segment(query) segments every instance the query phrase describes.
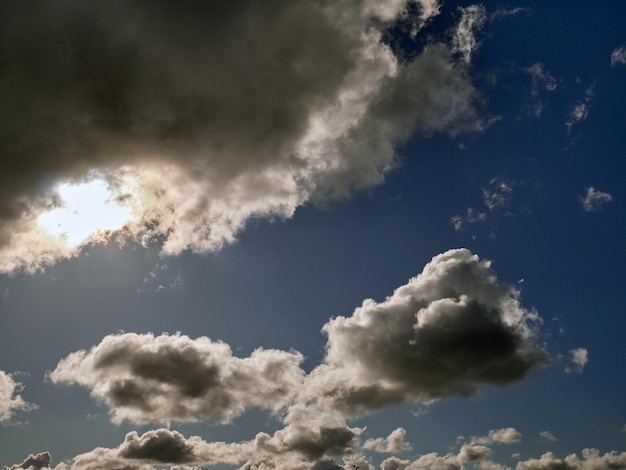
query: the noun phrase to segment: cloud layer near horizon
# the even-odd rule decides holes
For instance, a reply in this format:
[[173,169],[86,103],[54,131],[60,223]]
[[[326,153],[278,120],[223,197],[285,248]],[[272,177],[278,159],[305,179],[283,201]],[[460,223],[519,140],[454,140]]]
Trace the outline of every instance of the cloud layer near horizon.
[[[313,462],[325,462],[334,456],[350,454],[358,445],[363,429],[349,427],[345,420],[383,407],[405,403],[430,403],[442,397],[470,395],[489,384],[502,386],[525,378],[530,372],[546,363],[550,355],[535,342],[541,320],[536,312],[521,307],[516,289],[498,283],[490,263],[462,248],[436,255],[421,272],[380,304],[369,298],[349,317],[332,318],[323,328],[328,338],[325,360],[308,375],[301,368],[301,353],[258,349],[246,358],[234,357],[229,346],[205,337],[194,339],[182,335],[122,333],[106,336],[98,346],[72,353],[60,361],[48,377],[55,383],[79,384],[89,389],[93,397],[107,404],[114,422],[163,423],[205,420],[230,421],[250,406],[273,410],[285,426],[272,434],[258,433],[254,440],[244,443],[192,444],[165,446],[182,454],[177,460],[172,457],[160,462],[176,463],[197,461],[233,463],[232,456],[238,454],[241,462],[248,460],[248,468],[307,468]],[[140,437],[132,433],[118,451],[98,450],[98,457],[130,458],[150,442],[181,441],[181,435],[160,432]],[[398,429],[385,438],[368,439],[363,449],[385,452],[401,452],[410,448],[404,441],[404,429]],[[471,443],[477,449],[482,444],[514,442],[522,437],[512,428],[504,428]],[[93,454],[76,459],[92,461]]]
[[[0,154],[4,156],[0,178],[0,272],[38,269],[79,252],[45,231],[38,223],[38,215],[62,204],[54,190],[57,183],[99,177],[109,182],[112,198],[132,209],[134,219],[125,226],[123,235],[145,243],[160,236],[164,254],[176,254],[183,250],[208,251],[231,241],[251,216],[288,217],[304,202],[346,197],[353,190],[380,184],[389,170],[397,165],[394,148],[414,133],[477,131],[484,127],[473,106],[478,94],[467,74],[467,63],[476,44],[472,37],[478,11],[460,11],[456,44],[432,41],[410,63],[401,62],[381,39],[386,28],[407,14],[406,1],[291,1],[259,2],[240,0],[223,5],[212,3],[175,3],[162,1],[108,2],[66,0],[54,3],[38,0],[24,5],[5,1],[0,6],[0,55],[4,70],[0,82]],[[437,1],[420,0],[419,14],[413,20],[416,32],[431,17],[439,13]]]

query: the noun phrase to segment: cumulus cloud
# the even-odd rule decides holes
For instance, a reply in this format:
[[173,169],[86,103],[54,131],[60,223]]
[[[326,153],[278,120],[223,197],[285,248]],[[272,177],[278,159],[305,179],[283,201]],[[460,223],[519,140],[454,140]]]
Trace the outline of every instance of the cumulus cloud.
[[597,449],[583,449],[582,454],[582,460],[575,454],[571,454],[563,459],[557,458],[551,451],[544,454],[538,459],[531,459],[524,461],[518,462],[516,470],[552,470],[556,469],[563,470],[587,470],[607,468],[616,469],[622,469],[626,468],[626,452],[619,453],[612,452],[601,455]]
[[613,197],[608,193],[597,190],[591,186],[586,188],[586,194],[583,196],[579,196],[578,199],[581,204],[584,211],[587,212],[598,212],[604,205],[613,200]]
[[51,456],[49,452],[41,452],[41,453],[29,455],[22,463],[10,466],[3,466],[3,470],[44,470],[49,468],[52,460]]
[[322,329],[328,337],[325,361],[308,375],[302,398],[339,410],[348,415],[357,414],[393,404],[412,402],[428,402],[442,397],[471,395],[485,384],[503,385],[523,379],[530,371],[544,363],[548,357],[548,353],[536,344],[536,329],[540,321],[538,313],[520,306],[518,290],[498,283],[489,263],[465,249],[449,250],[433,258],[420,275],[416,276],[381,303],[368,299],[349,317],[340,316],[329,321]]
[[626,48],[622,47],[619,47],[614,49],[611,54],[610,62],[612,66],[615,65],[622,65],[626,64]]
[[570,365],[565,368],[566,373],[571,373],[582,374],[585,366],[589,362],[588,351],[584,348],[577,348],[569,351],[570,359]]
[[523,435],[513,427],[504,428],[495,430],[490,430],[487,436],[480,437],[472,439],[472,443],[475,443],[483,445],[490,445],[494,443],[505,444],[510,444],[520,442]]
[[405,442],[406,430],[402,428],[398,428],[393,431],[390,434],[387,438],[368,439],[363,445],[364,449],[382,453],[398,453],[410,450],[412,449],[411,445]]
[[[412,62],[401,61],[381,39],[386,28],[407,11],[405,0],[315,2],[301,1],[262,3],[242,0],[223,6],[212,2],[202,5],[159,1],[65,2],[36,1],[28,8],[11,1],[0,6],[0,42],[7,45],[0,54],[4,66],[0,89],[1,154],[9,156],[0,175],[0,271],[37,270],[60,259],[77,255],[81,245],[71,246],[41,226],[39,216],[66,203],[58,194],[59,182],[98,178],[107,184],[113,201],[130,210],[132,217],[114,232],[146,244],[158,237],[164,254],[213,250],[233,241],[250,217],[290,217],[302,203],[349,196],[352,191],[382,183],[387,172],[398,164],[394,148],[414,133],[481,131],[485,126],[473,106],[478,96],[465,66],[477,44],[471,38],[484,19],[483,7],[464,8],[452,43],[432,41]],[[440,13],[437,0],[421,0],[420,22]],[[110,239],[111,233],[104,231],[80,243]]]
[[229,346],[221,342],[214,342],[204,336],[193,340],[183,335],[127,334],[107,335],[98,346],[72,353],[60,361],[48,377],[55,383],[79,384],[90,389],[93,396],[105,402],[109,408],[114,422],[118,423],[125,419],[136,423],[204,420],[211,419],[225,422],[240,414],[247,407],[253,406],[276,410],[286,405],[301,382],[304,373],[299,365],[303,358],[300,353],[258,349],[245,359],[234,357]]
[[38,407],[37,406],[26,401],[23,398],[19,393],[22,391],[23,387],[21,383],[15,381],[12,375],[0,370],[0,423],[10,421],[16,412],[21,411],[29,411]]

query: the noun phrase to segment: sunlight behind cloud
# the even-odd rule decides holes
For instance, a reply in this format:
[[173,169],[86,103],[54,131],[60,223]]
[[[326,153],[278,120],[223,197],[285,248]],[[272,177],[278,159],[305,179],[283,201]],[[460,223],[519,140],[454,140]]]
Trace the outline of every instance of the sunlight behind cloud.
[[70,247],[75,247],[89,240],[92,236],[101,232],[113,231],[122,227],[132,219],[132,208],[121,204],[103,179],[97,178],[89,181],[78,183],[65,183],[60,185],[57,190],[61,200],[61,206],[39,216],[38,221],[40,225],[53,235],[61,239]]

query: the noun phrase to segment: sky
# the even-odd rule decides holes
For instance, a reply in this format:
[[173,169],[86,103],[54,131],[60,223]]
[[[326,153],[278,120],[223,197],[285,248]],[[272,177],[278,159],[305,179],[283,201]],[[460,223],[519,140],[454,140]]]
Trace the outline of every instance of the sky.
[[626,269],[626,105],[626,2],[440,2],[436,0],[233,1],[225,2],[146,0],[0,0],[0,462],[4,470],[271,470],[417,470],[575,470],[626,469],[626,320],[622,295]]

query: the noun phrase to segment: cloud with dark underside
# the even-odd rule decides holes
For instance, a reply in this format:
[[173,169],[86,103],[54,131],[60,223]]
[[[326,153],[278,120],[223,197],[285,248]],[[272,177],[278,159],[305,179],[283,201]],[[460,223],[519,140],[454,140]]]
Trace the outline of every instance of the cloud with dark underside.
[[215,342],[205,337],[193,339],[183,335],[126,334],[109,335],[98,345],[88,350],[77,351],[64,358],[48,376],[55,383],[79,384],[90,389],[92,396],[105,402],[111,411],[113,422],[120,422],[125,419],[136,423],[157,422],[215,420],[226,422],[238,415],[247,407],[258,407],[275,410],[285,406],[300,385],[304,374],[300,366],[303,356],[297,352],[257,349],[247,358],[234,357],[229,346],[221,342]]
[[350,317],[335,317],[322,328],[328,337],[325,361],[306,377],[306,399],[343,412],[349,416],[400,403],[425,402],[451,396],[470,396],[486,385],[504,385],[524,379],[528,373],[547,362],[549,355],[535,340],[541,320],[537,313],[521,306],[518,291],[508,285],[499,285],[489,263],[465,249],[448,251],[433,258],[423,271],[381,303],[368,298]]
[[[72,247],[39,225],[39,216],[65,204],[58,192],[59,182],[99,178],[107,183],[112,199],[130,210],[132,218],[116,229],[118,236],[146,243],[158,237],[164,254],[214,250],[233,241],[250,217],[289,217],[303,203],[346,197],[353,191],[383,183],[386,173],[398,165],[395,148],[413,134],[475,132],[486,127],[473,105],[479,97],[469,75],[467,62],[477,46],[472,35],[478,26],[465,11],[454,32],[438,42],[433,40],[411,63],[400,60],[382,40],[384,29],[406,13],[406,1],[321,2],[304,0],[260,2],[239,0],[222,4],[211,2],[121,1],[33,0],[0,3],[0,62],[3,68],[0,90],[0,272],[33,271],[79,253],[82,245]],[[418,25],[439,13],[437,1],[422,0]],[[82,243],[106,239],[110,234],[100,233]],[[463,43],[463,61],[455,55]],[[463,38],[452,45],[449,37]]]

